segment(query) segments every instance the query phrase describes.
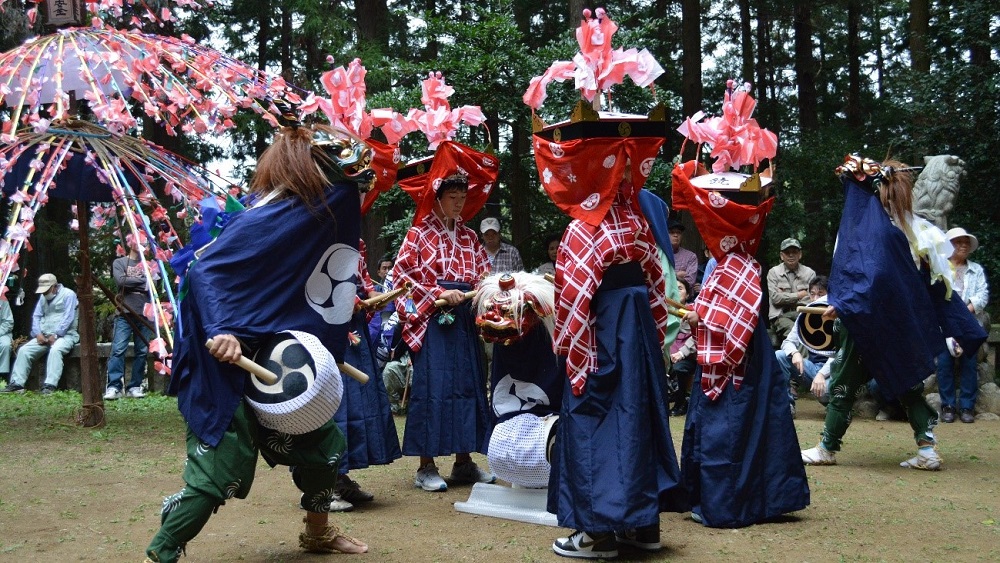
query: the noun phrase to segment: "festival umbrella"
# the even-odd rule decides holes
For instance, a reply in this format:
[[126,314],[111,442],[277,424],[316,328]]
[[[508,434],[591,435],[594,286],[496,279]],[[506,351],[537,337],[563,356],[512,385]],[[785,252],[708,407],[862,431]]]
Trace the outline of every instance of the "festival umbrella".
[[96,121],[115,132],[124,132],[137,127],[137,120],[130,112],[130,104],[140,107],[144,115],[164,127],[168,134],[187,133],[219,133],[233,126],[232,117],[239,108],[249,108],[261,114],[275,126],[277,110],[269,100],[281,99],[296,103],[301,100],[299,92],[280,77],[271,75],[195,42],[191,37],[177,38],[103,28],[69,28],[28,40],[25,44],[0,55],[0,104],[11,107],[11,118],[4,122],[0,142],[15,142],[14,133],[21,126],[45,125],[50,120],[64,120],[74,117],[74,100],[86,101]]
[[[0,288],[17,264],[18,256],[34,229],[34,214],[52,197],[76,200],[80,238],[81,279],[79,286],[80,317],[93,319],[92,281],[89,261],[88,202],[114,202],[114,207],[99,211],[96,223],[103,222],[103,215],[123,215],[126,229],[136,237],[143,233],[155,248],[152,260],[141,259],[151,293],[152,311],[147,312],[154,322],[155,336],[149,348],[163,357],[172,344],[169,326],[175,302],[164,263],[181,244],[156,194],[169,199],[184,207],[179,215],[198,212],[197,202],[206,197],[221,199],[229,193],[222,182],[166,150],[146,141],[122,135],[84,121],[58,122],[40,130],[25,129],[19,132],[12,143],[0,148],[0,169],[3,191],[13,203],[10,222],[0,246]],[[80,326],[84,403],[88,406],[101,403],[97,369],[94,323],[85,321]],[[81,422],[86,426],[100,425],[104,418],[98,409],[83,413]],[[163,307],[154,279],[161,279],[169,307]]]

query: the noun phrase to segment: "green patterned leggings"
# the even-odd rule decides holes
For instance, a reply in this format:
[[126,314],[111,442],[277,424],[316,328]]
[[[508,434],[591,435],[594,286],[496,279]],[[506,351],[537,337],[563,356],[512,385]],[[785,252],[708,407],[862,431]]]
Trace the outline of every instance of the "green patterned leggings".
[[292,467],[293,481],[303,493],[299,506],[310,512],[326,512],[335,489],[339,464],[346,447],[346,440],[333,419],[313,432],[301,435],[289,435],[259,426],[255,417],[245,403],[241,403],[220,443],[214,448],[203,442],[188,429],[187,436],[187,459],[183,475],[185,486],[179,492],[164,499],[161,515],[161,527],[145,552],[152,561],[171,563],[176,561],[188,542],[198,534],[213,513],[230,498],[246,498],[253,482],[259,451],[270,466],[285,465]]
[[[828,405],[822,438],[822,446],[830,451],[839,451],[842,440],[851,422],[854,402],[872,377],[863,366],[858,350],[843,324],[838,322],[840,337],[840,346],[833,364],[830,385],[830,401]],[[918,446],[931,445],[935,444],[936,440],[932,431],[937,424],[937,413],[927,403],[923,396],[922,382],[898,398],[906,412]]]

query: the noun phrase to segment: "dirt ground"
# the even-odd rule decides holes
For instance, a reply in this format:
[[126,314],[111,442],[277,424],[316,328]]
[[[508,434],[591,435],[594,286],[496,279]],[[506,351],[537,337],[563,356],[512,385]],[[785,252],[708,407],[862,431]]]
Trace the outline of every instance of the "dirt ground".
[[[850,430],[838,466],[808,469],[813,505],[781,522],[734,530],[707,529],[681,514],[663,514],[661,528],[665,549],[654,557],[622,549],[622,560],[651,561],[1000,561],[1000,422],[954,423],[938,428],[946,470],[937,473],[901,469],[897,464],[915,451],[907,423],[857,420]],[[28,411],[11,414],[0,396],[0,561],[142,561],[145,546],[158,528],[161,499],[179,490],[183,457],[183,426],[178,414],[108,413],[109,426],[97,431],[80,429],[67,420],[42,420]],[[285,468],[271,470],[261,461],[250,498],[228,502],[188,546],[186,561],[241,561],[264,562],[347,560],[390,562],[457,561],[566,561],[550,552],[550,543],[565,530],[456,512],[452,504],[467,499],[470,487],[453,487],[445,493],[427,493],[412,487],[416,459],[405,458],[393,464],[354,472],[351,476],[377,495],[376,501],[353,512],[331,517],[350,533],[370,543],[370,553],[356,556],[303,554],[296,546],[303,513],[297,508],[298,495]],[[813,446],[822,425],[822,408],[812,400],[800,400],[796,425],[801,446]],[[682,420],[671,421],[679,450]],[[450,461],[438,460],[443,473],[450,470]]]

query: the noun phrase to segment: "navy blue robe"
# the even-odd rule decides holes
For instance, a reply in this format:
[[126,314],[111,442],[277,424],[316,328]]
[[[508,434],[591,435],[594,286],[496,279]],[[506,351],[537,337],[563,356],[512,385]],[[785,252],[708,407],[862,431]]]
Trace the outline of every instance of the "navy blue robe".
[[744,527],[804,508],[811,502],[805,469],[800,458],[799,444],[788,403],[788,389],[775,358],[764,323],[758,321],[746,357],[746,374],[738,391],[730,381],[716,401],[710,401],[696,381],[691,395],[684,433],[682,452],[682,476],[696,513],[700,514],[706,526],[728,528]]
[[282,199],[236,214],[186,273],[186,295],[181,301],[171,378],[168,392],[178,396],[178,407],[193,433],[213,448],[218,444],[243,397],[248,373],[235,365],[217,361],[204,346],[208,337],[230,333],[252,346],[254,342],[285,330],[297,330],[314,334],[338,361],[343,361],[349,323],[353,314],[360,227],[359,193],[356,184],[333,184],[324,193],[325,200],[312,210],[297,198]]
[[665,367],[645,285],[606,290],[599,289],[592,302],[598,353],[598,370],[589,374],[582,396],[572,394],[568,377],[564,384],[563,403],[552,457],[547,509],[556,514],[560,526],[596,533],[658,525],[660,511],[684,512],[689,508],[687,497],[680,483],[680,472],[668,423],[665,392]]

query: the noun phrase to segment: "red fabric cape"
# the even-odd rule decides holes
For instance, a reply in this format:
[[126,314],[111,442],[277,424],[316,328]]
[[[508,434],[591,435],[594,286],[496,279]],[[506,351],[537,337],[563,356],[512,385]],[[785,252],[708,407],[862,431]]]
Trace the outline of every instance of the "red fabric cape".
[[468,175],[469,187],[466,202],[462,211],[462,220],[468,221],[477,214],[486,202],[498,176],[498,158],[492,155],[477,151],[467,146],[451,141],[445,141],[438,146],[428,171],[399,181],[400,187],[413,198],[417,206],[413,222],[415,226],[432,212],[436,196],[436,190],[442,179],[460,171]]
[[[589,138],[555,142],[534,134],[534,154],[542,185],[555,205],[571,217],[597,227],[608,212],[619,189],[627,160],[631,160],[632,166],[631,188],[636,192],[643,187],[664,139],[652,137]],[[634,193],[624,194],[630,198]]]
[[769,198],[758,206],[743,205],[732,202],[716,192],[710,192],[692,185],[689,179],[695,168],[693,160],[676,165],[672,173],[672,202],[675,210],[689,210],[700,234],[714,257],[720,262],[726,254],[733,252],[741,252],[751,256],[755,255],[760,244],[766,216],[770,211],[775,199]]
[[361,212],[363,216],[368,212],[379,194],[388,192],[396,182],[400,159],[400,153],[397,145],[390,145],[372,139],[368,139],[364,142],[373,150],[373,156],[371,166],[376,175],[375,183],[372,188],[365,196],[362,203]]

